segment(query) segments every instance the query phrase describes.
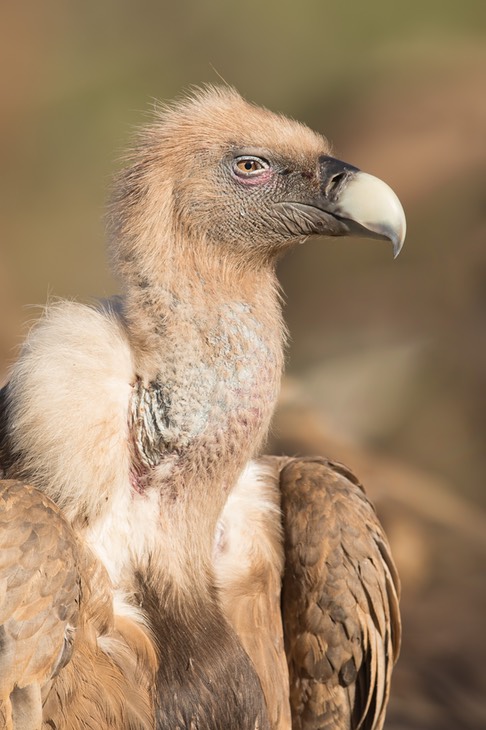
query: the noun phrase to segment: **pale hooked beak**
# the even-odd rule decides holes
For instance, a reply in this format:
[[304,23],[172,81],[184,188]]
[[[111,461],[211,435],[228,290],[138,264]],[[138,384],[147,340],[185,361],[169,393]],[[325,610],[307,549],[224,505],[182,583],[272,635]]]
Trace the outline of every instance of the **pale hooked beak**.
[[394,258],[398,256],[404,243],[406,231],[406,220],[402,206],[396,194],[385,182],[348,164],[331,157],[323,156],[320,161],[321,198],[317,205],[324,213],[329,213],[341,223],[342,228],[333,235],[360,235],[368,237],[391,240],[393,246]]

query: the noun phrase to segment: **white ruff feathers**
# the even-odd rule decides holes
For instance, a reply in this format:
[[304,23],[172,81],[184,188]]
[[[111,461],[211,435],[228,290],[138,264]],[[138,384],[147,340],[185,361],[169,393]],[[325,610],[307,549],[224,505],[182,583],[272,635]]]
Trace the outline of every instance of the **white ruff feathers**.
[[129,461],[127,411],[133,373],[131,352],[123,331],[113,312],[95,309],[78,303],[64,302],[49,305],[42,320],[33,328],[24,346],[21,356],[13,370],[9,388],[11,436],[14,451],[23,454],[23,464],[29,479],[57,503],[71,523],[88,515],[102,515],[114,494],[128,487]]

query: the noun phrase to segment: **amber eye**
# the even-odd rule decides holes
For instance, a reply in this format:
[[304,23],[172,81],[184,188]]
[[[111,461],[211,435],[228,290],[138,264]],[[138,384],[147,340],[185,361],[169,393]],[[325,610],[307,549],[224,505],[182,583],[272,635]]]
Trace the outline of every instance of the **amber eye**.
[[259,161],[255,160],[251,160],[247,159],[248,160],[241,160],[237,162],[237,166],[241,171],[251,173],[249,172],[254,172],[258,170],[263,169],[263,167]]
[[243,156],[235,159],[234,162],[234,170],[236,174],[243,177],[256,175],[269,168],[269,163],[265,160],[261,158],[250,156]]

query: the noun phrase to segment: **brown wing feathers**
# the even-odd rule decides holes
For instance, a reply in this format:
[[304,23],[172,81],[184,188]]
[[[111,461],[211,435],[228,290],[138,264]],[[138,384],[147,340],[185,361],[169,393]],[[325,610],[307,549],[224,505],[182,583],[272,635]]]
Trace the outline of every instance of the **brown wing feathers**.
[[152,727],[152,690],[156,659],[148,634],[130,619],[113,616],[113,591],[104,568],[79,541],[55,504],[36,489],[17,481],[0,481],[0,718],[4,727],[16,730],[38,730],[41,722],[58,730],[98,730],[126,728],[141,730]]
[[[389,690],[391,671],[399,649],[398,581],[387,543],[373,509],[353,474],[339,464],[321,459],[266,459],[261,493],[249,511],[245,494],[234,497],[241,526],[222,538],[233,541],[216,561],[222,580],[222,602],[228,616],[260,674],[274,728],[289,728],[286,699],[280,694],[288,680],[278,652],[280,609],[268,592],[283,568],[278,553],[279,526],[275,521],[279,469],[284,535],[285,564],[281,604],[289,672],[293,729],[312,730],[319,728],[382,728]],[[77,539],[55,505],[39,491],[15,481],[3,481],[0,496],[0,622],[2,626],[0,661],[1,692],[0,715],[6,728],[30,728],[22,713],[32,722],[42,713],[58,728],[151,728],[152,705],[151,688],[157,660],[148,634],[129,618],[113,616],[111,587],[102,565],[78,545]],[[241,529],[254,535],[246,544]],[[233,549],[233,565],[223,565]],[[226,529],[231,529],[231,514],[226,515]],[[266,531],[258,532],[260,522],[267,522]],[[233,580],[223,573],[233,570]],[[248,563],[248,554],[257,561]]]
[[282,607],[285,642],[290,674],[290,695],[294,729],[311,730],[319,728],[382,728],[389,691],[391,672],[398,654],[400,639],[400,623],[398,607],[398,581],[385,536],[372,506],[353,474],[341,465],[322,459],[294,459],[288,461],[281,473],[282,509],[284,525],[286,562],[282,591]]
[[41,687],[70,659],[72,633],[78,625],[81,590],[78,566],[79,560],[78,546],[74,535],[57,508],[37,490],[14,481],[0,482],[0,621],[2,641],[0,647],[0,704],[8,727],[14,721],[16,700],[10,696],[16,687],[19,691],[33,685]]
[[[377,730],[382,727],[389,692],[391,672],[398,653],[400,638],[400,621],[398,609],[398,580],[386,540],[373,508],[356,478],[345,466],[323,459],[299,459],[268,457],[260,460],[240,480],[232,492],[222,516],[215,555],[215,564],[223,608],[259,673],[274,730],[292,727],[296,730],[348,730],[362,728]],[[282,620],[287,661],[281,645]],[[276,513],[281,504],[282,534]],[[277,600],[283,576],[282,594]]]

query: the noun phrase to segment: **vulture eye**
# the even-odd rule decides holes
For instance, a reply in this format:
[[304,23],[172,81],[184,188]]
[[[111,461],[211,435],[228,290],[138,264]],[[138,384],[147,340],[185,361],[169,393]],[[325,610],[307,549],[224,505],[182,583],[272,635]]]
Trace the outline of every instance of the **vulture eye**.
[[252,156],[242,156],[235,159],[233,165],[233,169],[236,175],[243,177],[255,176],[266,170],[270,167],[269,163],[264,159]]

